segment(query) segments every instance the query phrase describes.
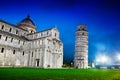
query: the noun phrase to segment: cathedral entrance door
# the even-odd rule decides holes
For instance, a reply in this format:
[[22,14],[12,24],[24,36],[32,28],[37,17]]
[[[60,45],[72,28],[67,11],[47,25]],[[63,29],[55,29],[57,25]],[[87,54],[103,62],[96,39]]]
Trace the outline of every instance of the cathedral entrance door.
[[39,67],[39,59],[36,59],[36,66]]

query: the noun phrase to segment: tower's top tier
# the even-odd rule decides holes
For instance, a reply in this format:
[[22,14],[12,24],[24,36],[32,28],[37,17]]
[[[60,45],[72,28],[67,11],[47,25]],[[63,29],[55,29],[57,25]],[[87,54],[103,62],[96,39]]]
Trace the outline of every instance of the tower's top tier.
[[79,25],[77,30],[80,31],[87,31],[86,25]]

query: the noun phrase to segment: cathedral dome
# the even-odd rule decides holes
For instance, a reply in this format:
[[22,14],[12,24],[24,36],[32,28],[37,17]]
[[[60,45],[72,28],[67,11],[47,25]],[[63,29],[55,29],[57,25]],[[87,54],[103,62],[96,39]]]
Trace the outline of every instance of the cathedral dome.
[[29,14],[27,17],[17,24],[17,26],[21,27],[21,28],[26,30],[30,33],[32,33],[36,32],[36,28],[34,22],[31,20]]
[[28,24],[33,25],[35,26],[34,22],[31,20],[29,15],[19,23],[24,23]]

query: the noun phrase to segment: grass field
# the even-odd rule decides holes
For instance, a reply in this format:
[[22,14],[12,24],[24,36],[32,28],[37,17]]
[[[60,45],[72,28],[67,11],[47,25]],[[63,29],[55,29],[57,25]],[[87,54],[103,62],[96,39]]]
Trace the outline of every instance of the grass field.
[[0,80],[120,80],[120,70],[104,70],[88,69],[85,70],[81,69],[47,69],[31,68],[0,68]]

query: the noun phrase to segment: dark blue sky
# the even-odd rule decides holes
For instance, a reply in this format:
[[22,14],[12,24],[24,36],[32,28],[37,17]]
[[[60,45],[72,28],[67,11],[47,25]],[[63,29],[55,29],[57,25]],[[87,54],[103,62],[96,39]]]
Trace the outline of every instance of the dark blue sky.
[[89,35],[89,61],[94,61],[96,55],[102,53],[104,53],[110,55],[110,56],[115,54],[116,52],[120,52],[120,35],[119,37],[120,31],[120,2],[117,2],[120,0],[0,0],[0,19],[7,21],[11,23],[15,24],[22,20],[24,18],[29,14],[36,25],[37,27],[37,31],[39,31],[53,27],[56,25],[60,32],[60,37],[64,44],[64,58],[65,62],[66,60],[70,61],[74,56],[75,33],[78,25],[82,24],[86,24],[88,29]]

